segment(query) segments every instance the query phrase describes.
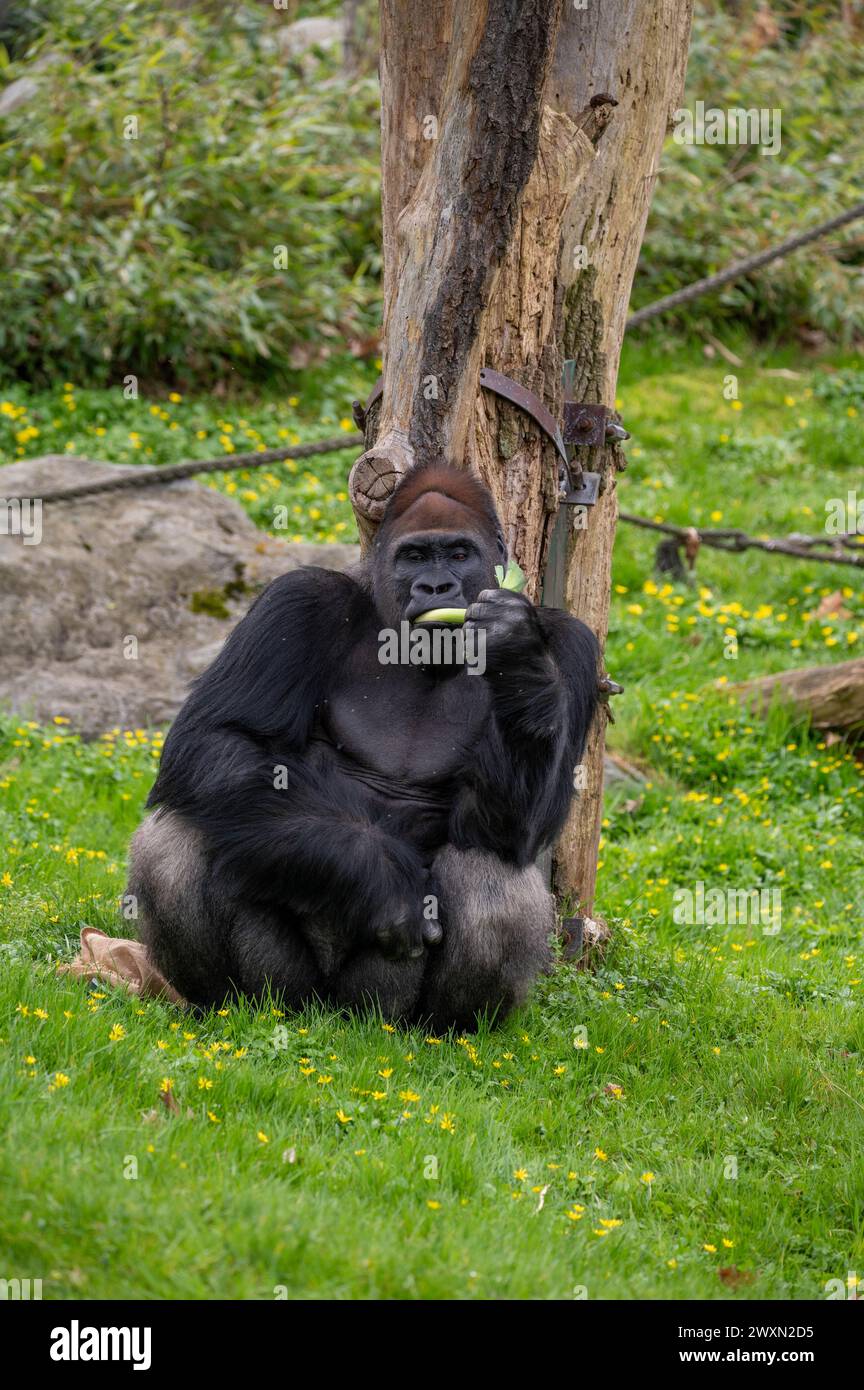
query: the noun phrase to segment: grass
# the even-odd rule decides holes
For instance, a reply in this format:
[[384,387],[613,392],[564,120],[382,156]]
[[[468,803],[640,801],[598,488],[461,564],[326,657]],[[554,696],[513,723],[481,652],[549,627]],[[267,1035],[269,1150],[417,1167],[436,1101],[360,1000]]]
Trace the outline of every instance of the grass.
[[[5,1139],[0,1160],[0,1275],[43,1279],[45,1297],[406,1298],[824,1298],[826,1281],[864,1273],[862,938],[862,776],[847,745],[809,735],[780,711],[756,722],[732,700],[724,684],[783,667],[841,660],[860,651],[864,606],[857,572],[786,560],[702,551],[694,585],[666,584],[652,574],[653,537],[622,525],[616,547],[609,669],[625,686],[611,743],[649,771],[646,786],[610,791],[601,852],[599,907],[615,923],[614,947],[593,977],[562,968],[501,1031],[443,1039],[313,1010],[299,1017],[235,1006],[202,1019],[54,974],[85,922],[117,932],[126,845],[139,817],[162,740],[153,730],[115,731],[86,746],[61,722],[47,729],[0,715],[0,1111]],[[722,396],[727,367],[630,345],[621,374],[622,413],[633,434],[621,507],[645,515],[773,533],[823,529],[826,500],[855,486],[864,375],[841,357],[805,368],[776,353],[739,369],[740,410]],[[8,395],[6,458],[74,445],[104,457],[172,460],[252,429],[268,444],[286,427],[303,439],[328,432],[362,385],[345,372],[297,390],[309,413],[276,402],[118,401],[115,394],[61,389],[53,396]],[[237,480],[237,497],[263,522],[274,498],[296,507],[298,535],[337,538],[349,516],[339,458],[307,477],[279,471]],[[680,889],[780,890],[782,930],[765,933],[768,918],[707,926],[679,920]]]

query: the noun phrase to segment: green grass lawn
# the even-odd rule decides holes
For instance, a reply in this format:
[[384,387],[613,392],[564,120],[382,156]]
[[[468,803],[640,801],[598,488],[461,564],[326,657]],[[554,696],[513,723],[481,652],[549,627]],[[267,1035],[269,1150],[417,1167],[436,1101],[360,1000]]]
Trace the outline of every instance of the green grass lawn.
[[[161,739],[154,731],[114,731],[86,746],[62,723],[47,729],[0,715],[0,1183],[0,1277],[43,1278],[45,1297],[329,1298],[824,1298],[827,1279],[864,1278],[864,1025],[861,1014],[864,781],[845,744],[810,736],[781,713],[759,722],[740,709],[723,686],[769,670],[846,659],[864,646],[864,597],[858,572],[760,555],[700,554],[694,584],[666,584],[652,573],[653,536],[622,525],[617,540],[608,669],[625,685],[610,743],[649,772],[647,786],[609,793],[597,907],[615,926],[614,944],[595,976],[562,968],[502,1030],[442,1039],[313,1010],[299,1017],[235,1007],[200,1019],[54,975],[85,922],[116,932],[126,846],[153,776]],[[623,417],[633,435],[619,492],[623,509],[680,522],[738,526],[762,534],[823,530],[826,502],[859,483],[864,372],[840,358],[805,367],[792,356],[753,357],[738,372],[739,408],[722,394],[727,364],[628,346],[619,387]],[[118,401],[118,393],[65,390],[33,398],[11,390],[0,405],[0,460],[55,450],[158,462],[251,446],[330,433],[363,385],[347,369],[298,389],[298,402]],[[273,503],[288,501],[302,537],[350,537],[344,458],[314,469],[218,478],[265,525]],[[676,889],[780,890],[782,929],[766,933],[760,921],[709,926],[676,922]]]

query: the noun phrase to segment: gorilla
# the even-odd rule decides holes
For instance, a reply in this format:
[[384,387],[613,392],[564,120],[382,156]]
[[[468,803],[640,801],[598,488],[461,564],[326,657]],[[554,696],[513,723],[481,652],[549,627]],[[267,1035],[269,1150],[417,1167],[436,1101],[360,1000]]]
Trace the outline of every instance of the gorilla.
[[[309,566],[281,576],[258,597],[208,670],[195,682],[168,735],[145,819],[132,840],[128,891],[137,902],[140,937],[156,967],[192,1003],[206,1008],[232,996],[278,995],[288,1009],[316,999],[336,1007],[377,1007],[386,1019],[421,1022],[440,1030],[473,1028],[480,1015],[503,1019],[550,963],[555,907],[535,861],[562,829],[597,702],[599,649],[594,635],[578,620],[497,585],[495,571],[508,556],[491,495],[478,479],[462,469],[418,465],[404,477],[387,505],[371,556],[349,574]],[[486,645],[483,674],[453,660],[383,662],[381,639],[442,605],[466,608],[464,635]]]

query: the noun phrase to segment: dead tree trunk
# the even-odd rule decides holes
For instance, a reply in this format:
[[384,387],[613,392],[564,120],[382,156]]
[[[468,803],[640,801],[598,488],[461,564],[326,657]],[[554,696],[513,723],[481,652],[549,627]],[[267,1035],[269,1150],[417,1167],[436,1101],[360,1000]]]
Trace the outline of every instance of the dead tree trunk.
[[816,729],[860,734],[864,727],[864,657],[828,666],[808,667],[761,677],[728,688],[744,703],[763,715],[776,703],[790,705],[800,719],[808,722]]
[[[625,0],[579,9],[564,0],[381,0],[382,186],[384,265],[384,393],[367,420],[367,449],[351,471],[350,492],[363,546],[370,545],[387,498],[415,459],[445,459],[476,468],[493,491],[512,552],[528,575],[530,595],[537,598],[558,503],[556,450],[529,415],[480,388],[480,366],[498,370],[533,391],[559,420],[563,356],[579,355],[577,399],[611,406],[629,293],[662,141],[681,90],[689,31],[691,0]],[[605,640],[608,613],[609,567],[615,520],[615,451],[603,449],[581,463],[603,474],[604,492],[585,529],[571,540],[569,516],[557,534],[567,580],[563,601]],[[589,787],[561,845],[558,882],[590,905],[595,877],[604,733],[600,728],[589,755]]]
[[[599,155],[569,208],[564,229],[560,279],[564,302],[563,344],[566,358],[577,360],[572,398],[612,405],[631,289],[665,136],[683,94],[692,6],[691,0],[618,0],[614,5],[590,4],[584,9],[569,8],[559,41],[555,72],[555,96],[567,110],[581,110],[596,91],[612,93],[619,103]],[[558,540],[566,550],[565,606],[585,621],[606,644],[612,551],[617,517],[616,471],[624,465],[620,450],[614,446],[590,451],[584,466],[601,473],[601,495],[584,529],[575,529],[575,518],[561,516]],[[599,720],[584,759],[584,787],[557,847],[556,887],[577,896],[588,910],[593,903],[602,812],[604,721]]]

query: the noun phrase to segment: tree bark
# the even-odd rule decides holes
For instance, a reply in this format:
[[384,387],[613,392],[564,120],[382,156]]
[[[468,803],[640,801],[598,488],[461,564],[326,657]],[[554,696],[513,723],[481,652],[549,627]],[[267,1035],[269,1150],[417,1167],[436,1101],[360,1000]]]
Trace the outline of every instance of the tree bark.
[[[572,399],[613,405],[629,298],[664,140],[683,95],[692,8],[691,0],[620,0],[614,5],[591,4],[580,10],[568,7],[559,38],[554,77],[555,98],[565,110],[582,110],[597,92],[609,92],[619,102],[598,156],[570,206],[563,230],[560,287],[564,303],[564,356],[578,361]],[[583,467],[601,473],[601,494],[583,529],[562,508],[560,542],[566,546],[565,606],[593,629],[604,646],[607,637],[612,553],[617,515],[616,472],[624,466],[620,447],[608,446],[584,452]],[[605,719],[598,721],[584,758],[584,789],[576,800],[556,853],[555,884],[559,892],[579,897],[582,910],[592,911],[602,810]]]
[[[444,459],[476,469],[493,492],[512,553],[528,575],[528,593],[537,600],[558,504],[558,455],[530,416],[479,388],[479,370],[485,364],[530,388],[560,420],[563,356],[580,358],[573,399],[612,406],[627,305],[662,142],[683,84],[692,0],[622,0],[580,8],[554,0],[381,0],[382,190],[384,265],[383,395],[366,422],[367,449],[351,470],[350,493],[364,549],[371,544],[386,502],[402,474],[418,459]],[[581,451],[581,465],[602,473],[604,492],[579,533],[570,509],[562,508],[557,533],[565,604],[605,641],[616,507],[614,478],[621,461],[616,450]],[[596,869],[604,730],[600,727],[587,758],[589,779],[559,848],[557,885],[591,909]],[[587,251],[588,269],[577,270],[576,245]]]

